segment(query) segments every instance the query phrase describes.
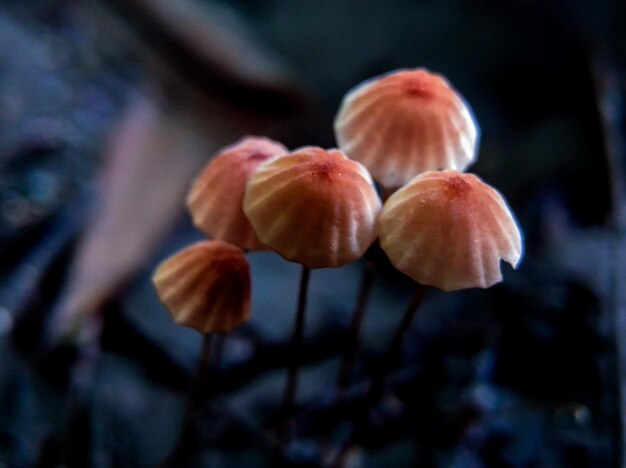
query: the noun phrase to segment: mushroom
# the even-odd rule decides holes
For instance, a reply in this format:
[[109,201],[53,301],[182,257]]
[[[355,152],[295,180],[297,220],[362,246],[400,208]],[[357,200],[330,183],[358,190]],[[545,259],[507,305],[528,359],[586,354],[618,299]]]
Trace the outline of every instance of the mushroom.
[[350,157],[363,163],[370,171],[375,180],[386,189],[395,189],[402,186],[415,176],[428,170],[451,169],[462,171],[476,159],[477,150],[478,126],[468,105],[443,76],[420,68],[393,72],[365,81],[347,93],[343,100],[335,121],[335,132],[339,148],[346,152]]
[[334,149],[326,150],[316,147],[304,147],[262,165],[249,181],[244,199],[244,211],[251,222],[260,240],[288,260],[299,263],[309,268],[338,267],[358,259],[376,238],[376,221],[381,205],[370,175],[364,166],[347,158],[343,152]]
[[379,223],[380,242],[393,266],[419,283],[434,286],[447,291],[476,287],[487,288],[501,280],[500,259],[506,260],[514,269],[519,263],[522,252],[521,233],[511,211],[501,195],[474,175],[448,170],[427,172],[416,177],[387,200],[381,212]]
[[[449,291],[471,287],[488,287],[501,279],[499,264],[502,258],[516,268],[521,256],[521,235],[513,216],[500,194],[475,176],[451,170],[441,171],[430,171],[417,176],[406,185],[390,196],[384,205],[379,218],[380,244],[394,266],[419,283],[416,294],[407,307],[373,375],[364,399],[366,403],[365,414],[378,403],[384,394],[384,385],[390,369],[390,362],[400,352],[404,338],[414,319],[429,287],[433,286]],[[353,430],[344,449],[333,464],[340,465],[351,444],[355,431]],[[367,423],[367,417],[353,423],[354,428]]]
[[[239,247],[220,240],[196,242],[162,262],[152,277],[159,297],[177,323],[194,329],[203,334],[203,341],[197,368],[189,395],[181,429],[173,451],[162,466],[179,466],[186,455],[188,438],[192,432],[202,400],[208,392],[206,386],[206,373],[211,360],[211,352],[215,335],[228,332],[250,319],[250,266],[243,252]],[[223,334],[216,344],[216,355],[221,355],[221,348],[223,344]]]
[[250,313],[250,268],[242,250],[236,246],[220,240],[197,242],[169,258],[159,265],[153,276],[153,280],[159,297],[171,314],[175,322],[193,328],[203,334],[228,332],[249,319]]
[[208,236],[214,239],[222,239],[249,251],[267,249],[260,241],[244,213],[242,207],[246,184],[259,165],[280,154],[287,152],[287,148],[279,143],[267,138],[250,136],[242,139],[236,143],[223,149],[204,169],[193,185],[187,198],[187,205],[195,225]]
[[262,242],[273,249],[286,259],[303,265],[301,276],[286,385],[282,403],[282,423],[277,438],[281,441],[296,395],[300,356],[302,347],[309,276],[311,268],[338,267],[360,258],[376,237],[376,220],[382,204],[367,169],[359,163],[351,160],[339,150],[326,150],[316,147],[304,147],[269,162],[260,167],[248,183],[244,200],[244,211],[250,220]]

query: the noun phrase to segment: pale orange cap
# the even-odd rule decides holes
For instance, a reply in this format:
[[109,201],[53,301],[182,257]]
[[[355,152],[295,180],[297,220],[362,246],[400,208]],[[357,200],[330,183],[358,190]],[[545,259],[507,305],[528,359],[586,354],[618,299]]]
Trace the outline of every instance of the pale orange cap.
[[521,233],[511,211],[501,195],[474,175],[447,170],[427,172],[418,176],[396,192],[386,201],[379,219],[380,243],[394,267],[421,284],[434,286],[447,291],[476,287],[486,288],[502,280],[499,261],[504,260],[516,268],[522,253]]
[[195,329],[201,333],[227,332],[250,319],[250,271],[249,264],[242,250],[236,246],[220,240],[196,242],[162,262],[153,275],[153,281],[160,299],[170,312],[175,322]]
[[259,240],[243,211],[242,205],[247,181],[260,164],[278,155],[287,153],[287,148],[279,143],[264,137],[245,137],[234,144],[223,149],[213,160],[208,163],[193,185],[187,198],[187,205],[195,225],[209,237],[227,241],[249,251],[267,249]]
[[372,180],[366,168],[357,162],[351,160],[339,150],[326,150],[316,147],[304,147],[261,166],[249,182],[244,200],[244,210],[262,242],[276,251],[285,258],[311,268],[338,267],[359,258],[376,238],[376,220],[382,203],[374,188]]
[[452,169],[462,171],[475,160],[477,152],[478,127],[469,106],[443,76],[419,68],[414,70],[401,70],[371,79],[359,85],[347,93],[343,100],[335,121],[335,132],[339,148],[350,157],[363,163],[370,171],[374,179],[384,187],[390,189],[401,187],[416,175],[429,170]]

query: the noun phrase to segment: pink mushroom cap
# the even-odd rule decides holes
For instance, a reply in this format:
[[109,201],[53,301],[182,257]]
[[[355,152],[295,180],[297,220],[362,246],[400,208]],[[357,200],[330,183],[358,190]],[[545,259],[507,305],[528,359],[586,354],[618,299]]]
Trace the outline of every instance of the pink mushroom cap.
[[155,271],[153,279],[159,298],[170,312],[175,322],[195,329],[201,333],[227,332],[250,319],[250,269],[249,264],[242,250],[238,247],[220,240],[212,240],[195,243],[162,262]]
[[187,205],[195,225],[210,238],[225,240],[249,251],[267,249],[259,240],[243,210],[243,199],[247,182],[259,165],[281,154],[287,153],[287,148],[281,144],[265,137],[252,137],[248,136],[223,149],[213,160],[208,163],[194,183],[187,198]]
[[486,288],[502,280],[499,261],[504,260],[515,268],[519,263],[522,253],[521,233],[511,211],[501,195],[474,175],[448,170],[427,172],[416,177],[387,200],[381,212],[379,220],[380,243],[395,268],[422,284],[434,286],[447,291],[476,287]]
[[368,80],[348,92],[343,100],[335,121],[335,132],[339,148],[352,158],[363,163],[382,186],[389,189],[401,187],[416,175],[429,170],[452,169],[462,171],[476,159],[479,130],[470,108],[460,95],[443,76],[420,68],[413,70],[401,70]]
[[347,158],[340,150],[325,150],[315,147],[304,147],[261,166],[249,182],[244,201],[244,210],[258,234],[260,240],[285,258],[311,268],[337,267],[358,259],[376,238],[376,221],[381,205],[370,175],[364,166]]

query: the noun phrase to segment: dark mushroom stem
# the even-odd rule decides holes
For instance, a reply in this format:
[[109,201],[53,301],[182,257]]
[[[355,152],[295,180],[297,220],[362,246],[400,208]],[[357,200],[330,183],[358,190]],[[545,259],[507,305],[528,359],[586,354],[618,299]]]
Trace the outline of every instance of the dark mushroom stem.
[[348,331],[348,336],[347,345],[342,355],[337,380],[337,389],[338,397],[342,397],[350,383],[351,376],[351,372],[359,347],[359,337],[362,325],[376,272],[376,262],[371,257],[366,261],[361,279],[356,305],[352,314]]
[[206,378],[208,369],[211,362],[211,357],[215,333],[208,333],[203,335],[202,346],[196,372],[192,380],[186,408],[180,432],[175,446],[170,456],[162,465],[163,468],[176,467],[181,466],[187,462],[190,456],[194,446],[196,427],[200,414],[204,397],[206,394]]
[[295,324],[290,347],[291,348],[289,365],[286,385],[282,403],[282,412],[284,416],[288,417],[293,410],[297,389],[304,333],[305,319],[306,303],[310,273],[310,268],[303,266],[301,274]]
[[301,274],[296,315],[289,353],[289,364],[286,384],[281,406],[278,417],[278,425],[276,429],[276,436],[274,449],[272,455],[272,465],[276,465],[282,463],[282,459],[287,441],[287,434],[295,408],[295,401],[297,390],[300,362],[303,345],[305,319],[306,303],[310,273],[310,268],[303,266]]
[[213,351],[212,366],[215,371],[219,371],[221,367],[222,363],[227,335],[226,333],[216,333],[215,344],[214,342]]
[[335,458],[329,465],[334,468],[344,466],[346,457],[350,449],[354,444],[358,432],[366,431],[369,426],[369,417],[370,411],[378,402],[382,396],[386,379],[388,375],[391,371],[390,364],[401,350],[404,338],[407,332],[410,328],[422,302],[424,295],[429,288],[418,283],[418,288],[413,298],[406,309],[402,319],[393,336],[381,360],[379,365],[375,370],[368,388],[365,395],[364,403],[365,403],[362,415],[353,422],[351,434],[338,452]]
[[429,288],[418,283],[418,288],[413,298],[406,309],[402,319],[393,336],[382,359],[380,367],[376,371],[372,379],[368,392],[367,400],[372,402],[370,408],[377,402],[381,395],[385,380],[391,370],[389,367],[391,361],[400,353],[405,335],[410,328],[422,302],[426,292]]

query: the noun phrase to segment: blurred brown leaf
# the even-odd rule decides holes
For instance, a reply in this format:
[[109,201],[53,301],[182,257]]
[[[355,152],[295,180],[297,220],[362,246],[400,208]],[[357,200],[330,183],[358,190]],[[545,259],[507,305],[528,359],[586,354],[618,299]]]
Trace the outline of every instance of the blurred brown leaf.
[[[80,337],[83,331],[88,336],[97,333],[97,327],[82,327],[83,318],[96,311],[141,269],[183,210],[183,200],[194,174],[217,149],[247,134],[268,134],[279,138],[294,132],[294,115],[303,110],[297,106],[299,94],[282,66],[249,35],[241,23],[221,10],[188,0],[176,2],[137,0],[122,2],[109,0],[103,4],[112,6],[128,20],[126,25],[107,21],[98,33],[109,47],[114,46],[106,29],[138,33],[141,39],[132,45],[146,60],[146,71],[154,76],[146,81],[158,84],[131,102],[110,138],[104,159],[101,200],[78,246],[60,299],[54,308],[50,330],[53,342],[64,336]],[[110,16],[107,10],[96,10],[92,19]],[[134,37],[123,33],[121,37]]]
[[210,149],[210,143],[195,132],[182,117],[165,113],[153,96],[141,96],[129,106],[111,138],[110,146],[106,154],[101,201],[92,215],[92,219],[77,250],[67,283],[54,314],[53,334],[65,332],[75,327],[80,316],[99,307],[114,291],[128,280],[144,263],[146,259],[154,250],[162,237],[182,211],[181,202],[192,174]]

